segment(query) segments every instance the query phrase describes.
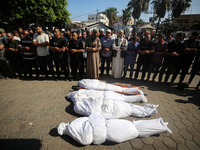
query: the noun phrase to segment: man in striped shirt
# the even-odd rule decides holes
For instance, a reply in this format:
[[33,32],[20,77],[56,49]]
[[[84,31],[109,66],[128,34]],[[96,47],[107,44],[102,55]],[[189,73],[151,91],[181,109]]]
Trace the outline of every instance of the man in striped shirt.
[[24,62],[25,70],[24,76],[26,79],[27,75],[28,74],[29,74],[29,78],[32,78],[33,70],[32,72],[32,67],[34,67],[36,72],[36,79],[37,77],[38,79],[39,75],[38,67],[36,59],[37,58],[36,47],[32,45],[33,41],[29,34],[28,30],[24,30],[23,35],[24,38],[21,41],[19,47],[22,52],[23,62]]

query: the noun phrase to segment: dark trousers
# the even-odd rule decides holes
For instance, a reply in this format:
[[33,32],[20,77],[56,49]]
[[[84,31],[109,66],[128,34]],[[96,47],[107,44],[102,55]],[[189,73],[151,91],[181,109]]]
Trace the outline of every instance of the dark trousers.
[[10,63],[5,59],[3,60],[0,59],[0,68],[3,76],[7,77],[14,78],[16,77],[15,73],[12,67],[11,65],[10,67]]
[[25,67],[25,71],[24,76],[27,76],[28,73],[30,78],[31,77],[32,77],[33,72],[32,68],[35,68],[36,77],[39,77],[39,73],[37,61],[36,59],[31,60],[23,59],[23,62]]
[[106,61],[107,66],[106,67],[106,73],[109,74],[110,66],[110,64],[112,60],[112,56],[108,57],[106,57],[102,56],[101,59],[101,74],[105,73],[104,72],[104,66]]
[[79,74],[81,78],[82,77],[83,71],[81,67],[82,62],[81,59],[82,59],[80,54],[72,54],[71,58],[70,59],[70,64],[72,72],[73,79],[74,78],[76,78],[77,74],[77,68],[79,70]]
[[71,74],[70,69],[70,58],[69,51],[65,51],[63,57],[63,59],[64,65],[62,69],[64,70],[64,68],[65,68],[67,72],[67,74],[68,78]]
[[81,58],[82,62],[81,64],[81,68],[83,72],[84,74],[85,72],[84,70],[85,66],[87,66],[87,58]]
[[148,71],[149,66],[150,62],[150,60],[148,60],[138,59],[137,66],[135,74],[135,79],[139,78],[138,77],[138,74],[141,67],[142,67],[142,79],[144,79],[147,71]]
[[189,69],[192,62],[179,62],[177,68],[176,68],[173,76],[171,82],[173,83],[175,80],[179,72],[182,70],[181,75],[179,80],[179,84],[181,84],[183,81],[185,77],[188,72],[188,68]]
[[130,78],[132,78],[134,66],[134,63],[125,63],[124,73],[124,77],[125,77],[129,66],[129,64],[131,69],[130,72]]
[[24,67],[23,60],[19,52],[9,52],[7,56],[6,54],[6,58],[9,62],[9,65],[12,69],[13,67],[14,72],[17,73],[18,73],[19,77],[21,77],[23,72],[24,72],[25,68]]
[[42,72],[42,74],[46,74],[44,75],[48,76],[47,65],[48,65],[49,70],[52,75],[54,75],[54,73],[52,61],[51,57],[48,55],[46,56],[38,56],[38,60],[40,68],[40,69]]
[[161,63],[152,61],[150,67],[149,68],[148,75],[147,79],[149,80],[150,76],[154,69],[154,73],[152,81],[153,79],[154,81],[159,71],[159,69],[161,65]]
[[164,61],[164,62],[160,71],[159,78],[159,82],[163,81],[162,80],[163,75],[166,69],[167,69],[166,76],[164,82],[167,82],[171,73],[172,73],[173,69],[175,69],[176,65],[176,63],[172,63]]
[[65,78],[68,78],[68,72],[67,72],[64,60],[64,58],[58,58],[54,57],[54,61],[56,68],[57,79],[58,78],[60,78],[60,71],[61,73],[60,67],[64,72]]
[[200,70],[200,61],[196,62],[192,65],[194,66],[192,72],[191,71],[191,76],[190,76],[188,84],[191,84],[192,81],[195,76]]

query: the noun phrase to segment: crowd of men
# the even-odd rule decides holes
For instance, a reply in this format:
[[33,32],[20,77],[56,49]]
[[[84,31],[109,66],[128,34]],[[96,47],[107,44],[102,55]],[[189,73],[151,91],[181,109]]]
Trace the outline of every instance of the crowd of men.
[[[65,33],[58,28],[54,28],[52,32],[47,31],[45,33],[40,25],[37,25],[32,28],[23,30],[21,27],[11,32],[0,28],[0,79],[16,78],[17,79],[21,78],[24,79],[33,78],[33,74],[35,74],[35,79],[39,79],[43,76],[46,78],[51,78],[56,80],[60,79],[62,72],[64,75],[66,80],[75,80],[82,79],[86,71],[87,78],[97,79],[104,74],[105,69],[108,76],[110,73],[110,68],[112,68],[111,75],[115,78],[126,78],[128,69],[130,66],[130,74],[129,78],[133,77],[134,66],[137,61],[136,71],[133,78],[137,80],[140,69],[142,72],[141,80],[150,80],[151,74],[153,73],[152,81],[154,82],[159,72],[158,81],[160,84],[163,78],[163,74],[166,72],[164,83],[169,84],[173,83],[181,70],[181,74],[177,88],[181,88],[185,77],[191,66],[193,64],[190,78],[187,85],[191,83],[195,75],[199,73],[200,69],[200,41],[198,40],[199,36],[197,32],[193,32],[188,40],[185,38],[186,34],[179,33],[173,38],[170,32],[166,33],[166,37],[161,33],[155,36],[141,32],[137,37],[137,32],[133,32],[129,35],[125,34],[123,30],[119,30],[118,33],[114,30],[107,29],[105,32],[103,28],[100,31],[96,29],[84,31],[71,32],[69,28],[66,28]],[[169,80],[170,74],[172,77],[170,82]],[[199,88],[200,83],[196,86]]]

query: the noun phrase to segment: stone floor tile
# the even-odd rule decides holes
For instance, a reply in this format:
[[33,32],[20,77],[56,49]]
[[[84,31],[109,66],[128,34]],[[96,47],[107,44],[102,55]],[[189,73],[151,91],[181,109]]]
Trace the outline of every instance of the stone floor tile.
[[192,138],[193,138],[191,134],[185,130],[181,129],[180,131],[179,129],[179,134],[184,138],[187,140],[192,140]]
[[164,144],[162,141],[159,141],[155,140],[153,144],[153,147],[157,150],[167,150],[168,149]]
[[133,148],[136,149],[142,149],[142,148],[144,144],[140,138],[136,138],[131,140],[130,141],[130,142]]
[[177,133],[173,133],[171,136],[174,141],[178,144],[181,143],[179,144],[184,144],[185,143],[185,139],[179,134]]
[[28,138],[35,134],[36,133],[36,129],[34,128],[28,128],[30,129],[26,129],[23,133],[22,137],[27,138]]
[[141,138],[141,140],[142,140],[144,144],[152,145],[154,141],[152,137],[149,137],[145,138]]
[[177,149],[178,150],[189,150],[187,146],[183,144],[178,144]]
[[189,149],[193,150],[197,150],[200,149],[200,146],[199,146],[194,142],[190,140],[186,140],[186,145]]
[[178,145],[169,137],[163,137],[163,142],[168,148],[169,149],[176,149],[176,145]]
[[50,141],[47,145],[47,149],[50,150],[56,150],[61,148],[61,141],[58,139],[54,139]]
[[129,150],[133,150],[134,149],[130,143],[131,142],[128,141],[124,142],[118,145],[120,149],[121,150],[125,150],[123,149]]

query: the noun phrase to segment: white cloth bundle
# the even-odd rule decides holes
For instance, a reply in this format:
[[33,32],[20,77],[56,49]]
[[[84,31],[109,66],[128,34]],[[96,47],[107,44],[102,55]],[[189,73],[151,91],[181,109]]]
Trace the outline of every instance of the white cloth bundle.
[[142,94],[144,93],[136,87],[134,88],[124,88],[120,86],[115,85],[102,82],[98,81],[100,80],[94,79],[84,79],[80,80],[77,84],[77,86],[87,89],[91,90],[90,89],[105,91],[110,91],[121,92],[125,92],[129,93],[138,92]]
[[122,142],[135,138],[142,135],[145,137],[148,136],[155,134],[164,133],[168,132],[172,133],[171,131],[166,125],[161,118],[150,120],[134,121],[132,122],[127,120],[117,119],[104,120],[102,116],[100,114],[96,113],[92,113],[89,117],[84,117],[76,119],[69,124],[70,123],[61,123],[57,128],[59,135],[66,135],[66,134],[70,136],[78,142],[83,145],[87,145],[92,143],[96,144],[100,144],[106,141],[106,140],[119,143]]
[[98,98],[100,97],[108,99],[116,100],[120,100],[126,102],[147,102],[147,99],[143,94],[139,95],[127,95],[121,94],[111,91],[105,91],[91,90],[81,89],[77,91],[75,91],[73,92],[68,95],[67,94],[67,98],[71,99],[74,103],[75,102],[82,98],[92,97],[93,98]]
[[143,117],[155,115],[157,112],[156,108],[159,105],[147,104],[144,106],[140,106],[124,102],[124,101],[108,99],[109,98],[95,97],[86,97],[84,98],[80,98],[74,102],[74,111],[78,114],[85,115],[83,116],[88,116],[93,112],[97,112],[101,114],[105,119],[118,118],[122,118],[130,116]]
[[133,121],[133,123],[138,130],[139,132],[139,136],[137,137],[148,137],[155,134],[166,133],[168,132],[171,133],[173,132],[167,127],[168,123],[169,122],[164,122],[162,118],[156,118],[158,119],[146,120]]

